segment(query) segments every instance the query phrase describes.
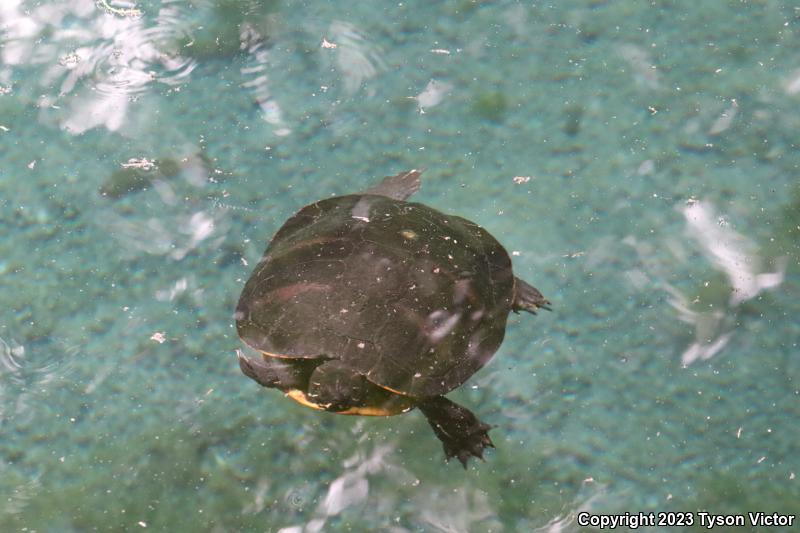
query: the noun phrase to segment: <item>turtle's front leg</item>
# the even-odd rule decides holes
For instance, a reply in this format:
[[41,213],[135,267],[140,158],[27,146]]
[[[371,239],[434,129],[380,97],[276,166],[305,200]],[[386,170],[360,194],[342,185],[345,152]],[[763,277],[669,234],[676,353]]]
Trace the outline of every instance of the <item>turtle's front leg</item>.
[[457,457],[466,470],[467,460],[471,457],[483,458],[483,452],[486,447],[494,447],[488,432],[492,428],[487,424],[483,423],[469,410],[449,400],[442,395],[425,401],[418,406],[425,416],[436,435],[443,444],[446,458]]
[[244,374],[265,387],[278,389],[285,392],[295,389],[305,390],[308,383],[309,376],[319,361],[299,359],[295,360],[289,359],[254,357],[247,357],[238,349],[237,352],[240,368]]

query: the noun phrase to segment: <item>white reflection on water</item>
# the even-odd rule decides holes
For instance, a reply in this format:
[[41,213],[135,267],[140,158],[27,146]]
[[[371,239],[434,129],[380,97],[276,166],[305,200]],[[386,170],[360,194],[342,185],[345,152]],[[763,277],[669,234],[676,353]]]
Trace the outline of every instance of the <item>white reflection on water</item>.
[[786,94],[790,95],[794,95],[800,93],[800,70],[795,70],[785,81],[783,87]]
[[593,479],[588,479],[583,482],[581,490],[563,516],[557,516],[543,526],[533,530],[534,533],[568,533],[585,530],[577,525],[577,518],[579,514],[584,512],[593,513],[604,512],[601,510],[620,506],[624,500],[618,495],[611,495],[605,484],[596,484]]
[[[30,500],[34,499],[42,491],[42,484],[40,480],[42,474],[37,472],[21,483],[15,485],[13,491],[0,501],[0,515],[12,515],[22,513],[26,508]],[[9,466],[2,464],[0,467],[0,475],[6,475],[10,477],[11,473],[5,473],[4,469],[8,468],[10,470]]]
[[98,215],[98,222],[123,244],[128,252],[143,252],[154,255],[165,255],[177,261],[181,260],[204,241],[213,236],[217,237],[211,244],[212,249],[218,247],[221,243],[227,228],[220,230],[219,225],[222,220],[221,215],[202,211],[186,214],[168,215],[162,214],[154,216],[143,222],[137,219],[131,219],[109,210]]
[[[165,158],[162,164],[176,174],[170,177],[153,177],[147,188],[152,188],[155,194],[139,205],[140,216],[132,217],[111,205],[97,214],[94,221],[106,232],[122,243],[122,255],[130,257],[142,252],[153,255],[164,255],[178,262],[202,244],[215,248],[221,245],[229,228],[229,221],[225,210],[201,208],[203,189],[213,182],[209,165],[200,152],[194,151],[189,145],[182,153],[188,154],[182,157],[179,151],[174,152],[175,158]],[[159,168],[154,160],[144,157],[139,157],[122,164],[122,168]],[[108,182],[113,184],[113,177]]]
[[65,379],[71,371],[74,356],[78,353],[78,347],[67,347],[58,342],[43,343],[39,349],[29,350],[24,346],[12,340],[7,342],[0,337],[0,429],[10,419],[21,425],[32,418],[43,401],[41,397],[49,388]]
[[[20,0],[4,0],[0,9],[0,26],[7,30],[1,53],[4,65],[20,68],[39,64],[47,66],[38,80],[41,88],[57,88],[56,94],[44,94],[39,103],[41,109],[67,109],[60,121],[63,128],[77,135],[95,127],[104,127],[111,131],[118,130],[124,123],[132,102],[153,82],[174,86],[183,83],[197,63],[174,52],[181,35],[182,16],[177,7],[168,4],[162,7],[154,17],[149,18],[121,16],[98,8],[92,0],[77,0],[69,2],[52,2],[30,9]],[[75,18],[82,19],[81,25],[74,22]]]
[[56,346],[49,350],[38,350],[34,354],[23,346],[13,341],[9,344],[0,337],[0,374],[3,378],[4,386],[0,388],[0,393],[8,390],[7,384],[15,384],[21,392],[39,392],[39,387],[43,388],[63,378],[69,370],[71,356],[75,355],[77,349],[73,347]]
[[[738,307],[743,303],[754,298],[767,289],[774,289],[783,282],[787,261],[786,257],[775,260],[774,271],[766,271],[768,266],[760,254],[758,245],[751,239],[732,229],[726,217],[718,216],[712,202],[693,199],[678,207],[686,222],[687,234],[698,243],[701,252],[720,275],[718,279],[702,280],[700,285],[684,291],[667,281],[675,274],[651,258],[656,254],[653,244],[628,237],[622,241],[633,247],[657,284],[669,294],[668,303],[676,310],[679,321],[692,325],[695,339],[681,353],[681,364],[687,366],[699,360],[707,360],[719,354],[727,345],[736,331]],[[666,245],[673,255],[673,261],[686,262],[689,256],[683,242],[667,240]],[[651,283],[647,275],[640,271],[627,272],[628,281],[641,289]]]
[[437,531],[450,532],[462,532],[479,530],[494,531],[502,529],[502,524],[498,521],[497,513],[491,506],[487,493],[479,489],[469,489],[465,488],[449,494],[440,494],[420,506],[422,519]]
[[727,312],[720,309],[714,309],[702,311],[696,311],[692,309],[690,299],[668,283],[665,288],[671,296],[669,300],[670,305],[677,311],[679,320],[694,326],[695,332],[695,340],[684,351],[681,356],[681,364],[686,367],[697,360],[707,360],[719,353],[728,343],[731,337],[730,325],[726,325]]
[[240,70],[243,78],[248,79],[241,86],[252,91],[254,99],[261,111],[263,120],[275,127],[274,133],[278,136],[286,136],[292,132],[285,124],[281,107],[271,94],[269,72],[270,64],[270,49],[266,37],[256,28],[247,25],[242,31],[241,37],[242,45],[247,52],[247,62]]
[[[328,28],[327,35],[322,37],[335,46],[320,47],[320,52],[324,59],[329,61],[333,57],[333,62],[337,71],[341,74],[345,91],[348,95],[352,95],[362,87],[366,81],[375,76],[381,71],[385,70],[385,65],[382,59],[383,52],[377,45],[364,35],[362,31],[349,22],[339,21],[333,21]],[[374,93],[374,89],[367,90],[370,95]]]
[[419,94],[413,98],[417,100],[419,113],[424,113],[425,109],[433,107],[442,102],[446,95],[449,95],[453,88],[453,84],[432,79],[429,82],[424,90]]
[[661,85],[659,73],[648,51],[634,44],[627,43],[619,46],[618,50],[621,57],[630,65],[635,81],[640,85],[648,89],[653,90],[659,89]]
[[732,290],[729,304],[734,307],[758,295],[762,290],[779,286],[783,282],[785,264],[775,272],[765,273],[761,258],[758,254],[758,248],[754,242],[730,228],[724,217],[716,217],[713,206],[710,202],[690,201],[682,210],[689,232],[699,243],[703,252],[712,263],[727,276]]
[[392,454],[394,447],[389,445],[375,447],[369,456],[365,458],[360,452],[344,462],[344,472],[330,483],[327,493],[316,509],[315,516],[307,524],[281,528],[280,533],[297,533],[323,531],[328,518],[339,514],[344,510],[349,507],[361,504],[367,499],[369,492],[369,476],[397,468],[387,462],[386,457]]
[[778,287],[784,279],[785,259],[776,272],[766,272],[756,244],[750,239],[730,228],[726,219],[715,214],[715,209],[710,202],[691,200],[680,210],[685,218],[688,232],[699,244],[701,250],[715,268],[722,272],[727,279],[730,291],[728,300],[715,306],[703,302],[699,308],[693,305],[698,302],[689,298],[673,286],[666,284],[666,288],[671,296],[669,303],[677,310],[679,320],[693,325],[695,329],[695,340],[682,352],[681,361],[685,367],[698,360],[707,360],[721,352],[731,339],[734,327],[730,318],[740,304],[755,297],[765,289]]
[[[196,66],[194,61],[176,54],[167,53],[170,39],[176,39],[175,20],[179,17],[174,8],[168,6],[162,9],[153,27],[146,27],[144,19],[103,15],[94,19],[97,34],[105,40],[96,46],[85,46],[75,50],[80,59],[66,74],[61,86],[60,96],[73,92],[75,86],[83,86],[84,91],[77,95],[71,106],[71,113],[63,122],[63,127],[69,132],[80,133],[98,126],[103,126],[113,132],[123,125],[131,103],[154,81],[168,85],[180,85]],[[53,66],[51,75],[58,78],[62,73]]]
[[20,362],[20,358],[24,358],[25,351],[24,347],[13,342],[11,346],[0,337],[0,372],[8,373],[12,375],[16,374],[23,366]]

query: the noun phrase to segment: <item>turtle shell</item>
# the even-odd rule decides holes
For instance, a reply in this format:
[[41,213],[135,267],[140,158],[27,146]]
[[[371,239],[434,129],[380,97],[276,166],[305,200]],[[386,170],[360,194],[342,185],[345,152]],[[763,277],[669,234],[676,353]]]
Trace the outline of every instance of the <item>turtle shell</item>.
[[286,358],[338,358],[373,383],[394,392],[420,398],[442,395],[459,386],[490,359],[503,340],[507,317],[511,308],[515,282],[508,253],[485,229],[463,218],[444,214],[425,205],[372,194],[357,194],[327,199],[308,205],[287,221],[277,233],[242,291],[236,314],[238,333],[245,343],[268,356]]

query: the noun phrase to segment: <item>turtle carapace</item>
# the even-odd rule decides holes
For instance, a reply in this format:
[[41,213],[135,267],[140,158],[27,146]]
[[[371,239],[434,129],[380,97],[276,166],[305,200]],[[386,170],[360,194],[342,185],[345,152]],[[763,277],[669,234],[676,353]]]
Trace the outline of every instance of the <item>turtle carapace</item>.
[[443,445],[446,457],[457,457],[465,467],[469,457],[482,457],[485,446],[493,446],[487,426],[468,410],[443,396],[459,386],[488,362],[503,341],[509,311],[533,312],[550,304],[536,288],[514,276],[510,257],[501,244],[483,228],[463,218],[442,213],[423,204],[405,201],[420,188],[420,170],[411,170],[388,178],[360,193],[324,199],[304,207],[279,229],[244,287],[235,314],[239,337],[262,356],[238,356],[242,371],[263,386],[278,389],[305,406],[336,413],[358,415],[394,415],[419,407]]

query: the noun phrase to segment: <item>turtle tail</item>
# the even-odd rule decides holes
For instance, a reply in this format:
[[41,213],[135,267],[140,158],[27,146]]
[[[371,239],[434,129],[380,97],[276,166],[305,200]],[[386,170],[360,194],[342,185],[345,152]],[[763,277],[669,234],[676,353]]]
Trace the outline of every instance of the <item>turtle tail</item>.
[[405,200],[420,189],[421,183],[420,177],[425,168],[405,171],[393,176],[389,176],[385,178],[379,183],[371,187],[364,191],[365,194],[369,194],[385,196],[397,200]]

